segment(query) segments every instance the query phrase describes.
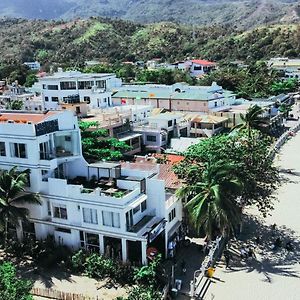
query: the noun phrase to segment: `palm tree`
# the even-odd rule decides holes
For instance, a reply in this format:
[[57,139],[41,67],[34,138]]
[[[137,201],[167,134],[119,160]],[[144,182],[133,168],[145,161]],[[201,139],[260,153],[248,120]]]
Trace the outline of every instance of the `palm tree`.
[[264,111],[261,107],[257,105],[253,105],[248,109],[245,115],[241,114],[240,116],[243,122],[235,126],[234,126],[232,130],[246,130],[248,135],[249,140],[251,137],[251,131],[252,129],[256,129],[260,130],[262,125],[265,124],[261,116]]
[[37,204],[41,204],[38,195],[36,194],[26,192],[26,186],[28,179],[29,172],[28,170],[21,172],[16,172],[16,166],[8,171],[4,170],[0,176],[0,229],[4,234],[4,242],[6,248],[8,233],[8,224],[11,224],[17,227],[19,224],[19,220],[25,220],[28,218],[29,212],[26,208],[19,206],[25,203]]
[[188,212],[191,218],[193,224],[197,230],[203,229],[210,240],[218,230],[223,234],[229,234],[233,233],[235,227],[240,223],[241,211],[235,199],[240,193],[242,188],[242,184],[234,174],[238,166],[222,161],[214,164],[210,163],[204,171],[199,182],[195,182],[194,184],[185,185],[177,191],[177,196],[182,199],[188,199],[186,206]]

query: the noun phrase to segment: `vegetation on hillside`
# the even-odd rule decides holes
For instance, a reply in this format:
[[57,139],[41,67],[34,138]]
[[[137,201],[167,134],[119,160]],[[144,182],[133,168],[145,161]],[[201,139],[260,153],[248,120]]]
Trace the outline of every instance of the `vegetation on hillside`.
[[116,63],[116,62],[146,60],[158,57],[165,61],[172,61],[193,57],[222,61],[243,60],[248,61],[259,60],[277,56],[283,56],[296,57],[300,51],[300,25],[283,25],[263,27],[245,32],[239,31],[229,26],[214,26],[206,27],[182,25],[169,22],[145,25],[140,25],[127,21],[91,18],[87,20],[76,20],[68,22],[58,21],[28,21],[20,19],[0,20],[0,36],[1,40],[0,59],[0,69],[5,65],[20,63],[26,61],[39,60],[47,71],[50,65],[57,64],[62,66],[83,67],[86,60],[95,60]]

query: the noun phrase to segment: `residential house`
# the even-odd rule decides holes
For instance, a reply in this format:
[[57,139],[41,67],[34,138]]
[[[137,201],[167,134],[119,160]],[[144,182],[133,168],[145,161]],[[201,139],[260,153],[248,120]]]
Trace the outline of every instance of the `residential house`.
[[190,133],[191,131],[191,136],[196,137],[210,137],[221,132],[225,127],[227,127],[228,118],[226,117],[217,116],[211,115],[193,115],[195,116],[191,116],[191,126]]
[[50,76],[45,76],[39,79],[39,85],[42,85],[42,95],[45,106],[46,109],[53,110],[59,109],[60,105],[71,104],[76,104],[86,102],[90,109],[108,107],[112,105],[111,97],[113,88],[121,86],[121,80],[116,78],[116,74],[86,74],[76,71],[63,72],[61,68],[59,71]]
[[226,90],[214,83],[210,86],[190,86],[186,84],[177,83],[173,85],[155,85],[151,84],[147,85],[124,85],[116,90],[118,90],[112,97],[113,105],[118,106],[128,104],[133,105],[137,104],[142,105],[150,105],[154,108],[159,108],[166,109],[170,111],[197,112],[202,112],[207,113],[226,109],[235,102],[235,94]]
[[194,60],[189,60],[185,62],[185,69],[188,69],[189,72],[192,77],[201,77],[206,74],[208,74],[212,71],[216,69],[217,64],[214,62],[210,62],[212,61],[197,59],[192,59]]
[[271,58],[267,63],[270,69],[271,68],[282,72],[283,76],[283,78],[288,79],[296,79],[300,80],[300,59],[279,58],[278,58]]
[[24,66],[25,65],[31,70],[37,71],[40,70],[41,66],[41,64],[37,61],[33,62],[24,62]]
[[16,165],[20,171],[30,169],[28,192],[40,193],[41,205],[31,204],[23,204],[30,212],[29,223],[20,221],[20,226],[16,228],[16,234],[19,239],[28,238],[44,239],[49,235],[54,236],[56,243],[68,246],[74,250],[82,248],[126,261],[147,263],[147,248],[156,247],[163,256],[167,254],[167,244],[170,237],[180,230],[182,215],[182,203],[168,188],[164,175],[157,164],[105,162],[89,164],[85,161],[82,155],[80,131],[78,127],[77,119],[72,112],[64,111],[50,111],[45,113],[11,112],[0,113],[0,169],[8,170]]
[[184,114],[180,113],[163,113],[161,114],[153,115],[148,118],[148,124],[140,126],[134,126],[132,131],[137,132],[142,134],[143,143],[146,150],[150,152],[160,152],[166,149],[170,142],[173,137],[185,137],[189,136],[190,132],[190,123],[184,118]]

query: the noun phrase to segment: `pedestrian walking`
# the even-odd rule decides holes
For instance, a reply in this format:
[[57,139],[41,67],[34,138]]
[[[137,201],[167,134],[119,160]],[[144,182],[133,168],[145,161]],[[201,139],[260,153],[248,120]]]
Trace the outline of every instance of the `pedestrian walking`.
[[231,255],[229,251],[230,250],[225,250],[224,253],[225,261],[226,265],[225,269],[228,269],[229,268],[230,258],[231,260]]

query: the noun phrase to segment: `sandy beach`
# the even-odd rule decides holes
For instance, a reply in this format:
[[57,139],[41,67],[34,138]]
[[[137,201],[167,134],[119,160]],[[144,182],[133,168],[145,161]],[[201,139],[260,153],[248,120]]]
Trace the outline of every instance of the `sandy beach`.
[[[300,300],[300,183],[300,132],[295,137],[287,142],[283,147],[275,160],[276,165],[281,169],[282,183],[276,194],[277,201],[275,202],[274,209],[266,219],[262,219],[259,215],[257,211],[253,209],[248,212],[249,217],[245,217],[245,223],[242,238],[246,244],[251,240],[253,241],[257,235],[261,235],[261,242],[256,248],[256,259],[249,261],[241,261],[238,254],[239,249],[236,247],[236,255],[231,262],[231,269],[225,270],[224,262],[220,262],[211,285],[204,298],[208,300],[214,299],[217,300],[237,300],[241,299],[246,300]],[[293,251],[288,251],[283,247],[275,251],[271,249],[272,244],[279,235],[283,241],[283,246],[288,241],[292,242],[294,249]],[[273,231],[271,225],[275,223],[277,230]],[[290,168],[292,173],[285,172]]]

